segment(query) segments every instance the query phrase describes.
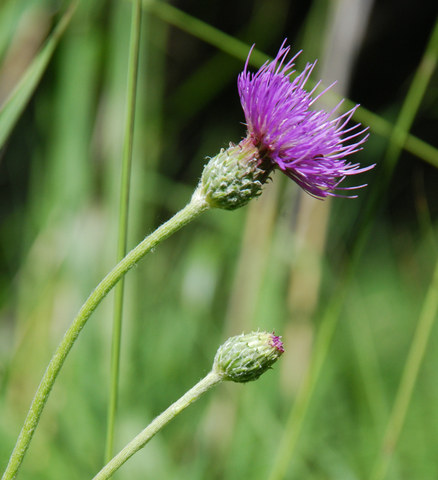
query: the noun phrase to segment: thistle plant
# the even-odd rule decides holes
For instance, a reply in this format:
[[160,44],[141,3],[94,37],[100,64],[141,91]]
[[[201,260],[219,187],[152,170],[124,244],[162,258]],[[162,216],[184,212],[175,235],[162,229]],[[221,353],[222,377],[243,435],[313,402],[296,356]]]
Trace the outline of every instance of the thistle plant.
[[180,413],[214,386],[224,381],[232,381],[240,383],[244,383],[258,379],[264,373],[273,365],[284,352],[283,344],[280,337],[268,332],[253,332],[249,334],[242,334],[228,339],[217,351],[211,371],[193,387],[154,420],[130,442],[95,476],[93,480],[102,480],[110,478],[125,462],[144,446],[157,433]]
[[[308,92],[304,88],[315,64],[308,64],[302,73],[295,75],[294,58],[287,60],[290,49],[284,42],[274,60],[266,63],[255,73],[248,72],[249,55],[243,71],[238,78],[238,90],[246,121],[247,134],[237,145],[233,144],[222,150],[206,164],[199,183],[186,207],[148,236],[124,257],[101,281],[82,306],[54,354],[39,385],[6,470],[2,479],[7,480],[15,477],[37,426],[47,399],[65,359],[89,317],[108,293],[127,272],[154,247],[205,211],[213,207],[231,210],[241,207],[260,194],[264,185],[276,169],[283,172],[309,194],[319,199],[329,196],[341,196],[338,191],[363,187],[340,187],[345,177],[367,171],[374,166],[361,167],[347,161],[350,155],[359,150],[368,137],[360,124],[348,125],[357,107],[338,116],[334,116],[338,107],[329,112],[315,109],[315,103],[325,91],[315,95],[316,87]],[[260,374],[256,363],[252,364],[248,358],[247,373],[241,373],[241,382],[255,379]],[[230,370],[224,369],[220,377],[239,381],[234,372],[233,365],[229,364]]]

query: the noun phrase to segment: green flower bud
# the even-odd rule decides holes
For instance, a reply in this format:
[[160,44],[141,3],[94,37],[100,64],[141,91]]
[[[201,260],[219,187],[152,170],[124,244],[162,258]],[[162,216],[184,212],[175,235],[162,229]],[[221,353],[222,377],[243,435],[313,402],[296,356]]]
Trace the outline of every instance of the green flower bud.
[[249,334],[242,334],[228,339],[218,350],[215,357],[213,367],[213,371],[223,376],[224,380],[230,380],[236,382],[242,383],[255,380],[274,364],[284,351],[283,345],[280,337],[270,333],[264,332],[253,332]]
[[233,210],[245,205],[252,199],[261,194],[263,185],[269,177],[272,167],[264,168],[266,162],[261,159],[259,151],[247,137],[237,145],[231,144],[228,149],[221,149],[220,153],[211,159],[205,167],[198,187],[211,207]]

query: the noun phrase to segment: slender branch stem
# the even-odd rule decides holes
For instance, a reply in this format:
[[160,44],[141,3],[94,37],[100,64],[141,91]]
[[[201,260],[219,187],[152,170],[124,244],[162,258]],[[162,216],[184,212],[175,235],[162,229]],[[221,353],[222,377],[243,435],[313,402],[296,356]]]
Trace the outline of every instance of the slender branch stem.
[[146,238],[132,250],[111,270],[90,295],[62,339],[51,360],[37,389],[15,447],[12,453],[7,467],[1,480],[11,480],[16,476],[32,438],[51,390],[68,353],[71,349],[82,329],[93,312],[108,293],[123,276],[144,256],[153,248],[210,207],[196,190],[190,203]]
[[198,399],[211,388],[219,383],[223,380],[222,375],[212,371],[187,392],[183,396],[157,417],[140,433],[119,452],[92,480],[102,480],[110,478],[114,472],[120,468],[127,460],[139,450],[158,432],[182,411]]
[[[117,253],[117,261],[119,261],[126,255],[128,223],[129,199],[133,146],[135,111],[138,71],[141,22],[141,0],[135,0],[132,5],[132,21],[131,25],[130,54],[128,68],[127,107],[125,128],[125,134],[121,181],[118,246]],[[116,287],[114,298],[114,312],[112,338],[111,361],[111,376],[109,394],[109,400],[107,416],[107,428],[105,452],[105,462],[109,461],[113,456],[114,435],[119,385],[119,374],[121,339],[124,291],[124,278],[122,278]]]

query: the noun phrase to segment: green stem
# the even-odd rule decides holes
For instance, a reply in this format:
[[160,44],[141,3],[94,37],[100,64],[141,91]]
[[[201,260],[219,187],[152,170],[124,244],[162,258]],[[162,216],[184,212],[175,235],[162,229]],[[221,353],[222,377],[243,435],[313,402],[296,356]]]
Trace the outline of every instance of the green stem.
[[183,396],[157,417],[140,433],[119,452],[92,480],[102,480],[110,478],[114,472],[120,468],[127,460],[139,450],[158,432],[174,418],[211,388],[219,383],[223,380],[222,375],[212,371],[187,392]]
[[147,237],[110,271],[94,290],[83,305],[78,314],[67,331],[52,358],[37,389],[18,439],[10,458],[8,465],[1,480],[11,480],[16,476],[32,438],[51,390],[68,353],[71,349],[82,329],[93,312],[108,293],[123,276],[144,256],[153,248],[210,207],[196,190],[190,203],[154,232]]
[[[134,131],[135,109],[137,86],[141,17],[141,0],[135,0],[132,5],[132,17],[130,47],[130,53],[128,69],[127,104],[125,137],[122,168],[120,202],[119,229],[117,260],[118,262],[126,255],[128,222],[129,199]],[[113,455],[114,435],[119,383],[119,374],[121,339],[124,290],[124,281],[122,277],[115,290],[111,358],[111,373],[107,422],[107,428],[105,454],[105,463],[109,461]]]

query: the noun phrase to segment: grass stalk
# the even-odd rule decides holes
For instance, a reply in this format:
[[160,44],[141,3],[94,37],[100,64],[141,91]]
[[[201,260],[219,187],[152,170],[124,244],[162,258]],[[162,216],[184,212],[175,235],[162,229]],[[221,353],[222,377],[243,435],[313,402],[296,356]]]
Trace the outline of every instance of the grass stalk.
[[[127,246],[128,222],[129,203],[133,149],[135,114],[138,72],[141,20],[141,0],[135,0],[132,5],[132,17],[129,53],[127,92],[127,105],[121,181],[119,216],[119,228],[117,254],[117,261],[123,259],[126,254]],[[119,384],[120,358],[124,290],[124,279],[122,277],[115,290],[111,358],[111,369],[107,426],[105,453],[105,461],[108,462],[112,458]]]
[[427,293],[420,316],[403,372],[399,387],[383,438],[380,449],[373,468],[371,476],[371,480],[383,480],[388,472],[391,460],[396,449],[405,420],[418,376],[438,310],[438,260],[435,266],[434,274]]
[[0,111],[0,148],[2,148],[38,85],[45,71],[61,38],[70,22],[74,14],[79,3],[79,0],[74,0],[69,6],[54,29],[50,36],[33,61],[27,69],[25,73],[9,96],[1,106]]
[[285,478],[289,464],[298,444],[299,438],[302,432],[308,410],[330,348],[331,344],[337,325],[340,312],[345,292],[345,288],[348,283],[346,280],[342,287],[342,292],[338,292],[327,309],[320,326],[310,366],[307,374],[304,379],[293,407],[291,409],[285,427],[283,437],[279,445],[273,467],[268,478],[270,480],[279,480]]

